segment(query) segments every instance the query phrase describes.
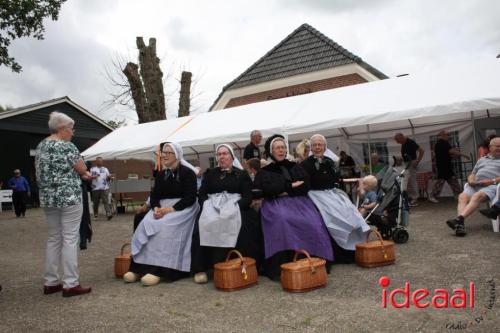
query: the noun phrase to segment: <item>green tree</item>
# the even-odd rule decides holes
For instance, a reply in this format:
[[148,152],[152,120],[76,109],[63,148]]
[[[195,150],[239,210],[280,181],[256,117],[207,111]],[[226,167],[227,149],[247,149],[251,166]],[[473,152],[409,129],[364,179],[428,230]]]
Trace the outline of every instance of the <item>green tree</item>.
[[125,124],[125,120],[118,121],[116,120],[109,120],[105,122],[114,129],[116,129],[120,127]]
[[33,37],[39,40],[44,39],[44,35],[45,29],[43,25],[44,18],[49,17],[54,21],[57,21],[61,5],[67,0],[0,0],[0,66],[4,65],[10,68],[15,72],[20,72],[22,69],[21,65],[16,62],[14,58],[10,56],[8,48],[13,40],[24,37]]
[[5,105],[5,106],[0,105],[0,112],[10,111],[10,110],[14,109],[13,107],[9,105]]

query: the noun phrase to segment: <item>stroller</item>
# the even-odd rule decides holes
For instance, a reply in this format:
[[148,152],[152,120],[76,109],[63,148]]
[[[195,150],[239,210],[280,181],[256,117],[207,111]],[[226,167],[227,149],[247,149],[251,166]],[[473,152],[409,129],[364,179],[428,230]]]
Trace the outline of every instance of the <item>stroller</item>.
[[[392,238],[397,243],[405,243],[409,240],[409,235],[406,229],[408,225],[409,209],[409,201],[405,186],[404,177],[409,166],[409,163],[400,171],[394,167],[388,165],[381,170],[377,175],[378,184],[377,193],[377,204],[367,216],[364,220],[377,227],[383,238],[387,240]],[[393,157],[396,166],[397,157]]]

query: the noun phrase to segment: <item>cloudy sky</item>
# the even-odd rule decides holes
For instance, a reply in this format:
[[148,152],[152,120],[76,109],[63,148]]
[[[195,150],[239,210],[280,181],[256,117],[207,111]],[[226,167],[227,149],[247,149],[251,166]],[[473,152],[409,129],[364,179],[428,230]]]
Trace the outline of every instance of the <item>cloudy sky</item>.
[[157,38],[157,47],[164,73],[168,73],[165,89],[167,97],[167,117],[176,117],[180,74],[182,70],[192,70],[195,82],[194,112],[206,112],[224,85],[231,81],[300,25],[306,22],[390,77],[404,73],[430,72],[445,66],[460,66],[468,63],[493,59],[500,51],[500,1],[476,0],[257,0],[250,1],[228,0],[195,1],[191,0],[70,0],[62,6],[58,22],[46,21],[46,40],[22,39],[14,42],[10,52],[23,67],[22,74],[15,74],[5,67],[0,67],[0,105],[20,106],[67,95],[76,102],[104,119],[135,121],[136,117],[133,112],[122,107],[104,107],[114,89],[105,75],[106,69],[112,70],[113,59],[120,58],[135,61],[137,56],[135,45],[136,36]]

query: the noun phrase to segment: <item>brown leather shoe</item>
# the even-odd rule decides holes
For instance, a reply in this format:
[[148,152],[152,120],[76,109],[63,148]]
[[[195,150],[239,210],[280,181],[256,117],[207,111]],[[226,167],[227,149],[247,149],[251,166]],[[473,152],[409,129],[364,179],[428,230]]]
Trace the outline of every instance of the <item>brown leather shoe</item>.
[[62,296],[65,297],[69,297],[76,296],[92,292],[90,287],[88,288],[80,287],[82,286],[78,285],[77,286],[70,288],[66,289],[65,287],[63,290]]
[[61,284],[57,284],[59,285],[51,286],[46,286],[45,284],[43,290],[45,295],[51,294],[59,292],[63,290],[63,285]]

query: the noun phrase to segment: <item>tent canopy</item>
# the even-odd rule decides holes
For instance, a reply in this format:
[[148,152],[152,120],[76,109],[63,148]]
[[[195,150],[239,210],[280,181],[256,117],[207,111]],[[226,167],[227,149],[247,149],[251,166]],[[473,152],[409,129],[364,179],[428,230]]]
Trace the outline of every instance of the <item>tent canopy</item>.
[[86,159],[93,159],[98,156],[108,159],[151,159],[151,153],[160,142],[175,141],[181,144],[186,150],[186,154],[211,152],[217,143],[228,142],[241,147],[248,142],[250,132],[255,129],[260,129],[265,137],[275,133],[281,133],[292,139],[307,137],[315,133],[320,133],[328,137],[366,135],[368,125],[371,132],[385,131],[441,124],[470,121],[471,117],[480,118],[500,115],[500,60],[448,71],[444,70],[429,76],[415,75],[400,77],[263,102],[192,116],[119,128],[108,135],[83,153]]
[[105,159],[128,159],[132,158],[137,159],[151,160],[151,154],[161,142],[169,141],[169,136],[190,122],[193,118],[191,115],[186,117],[177,118],[129,126],[120,127],[104,137],[91,147],[84,151],[82,154],[87,160],[92,160],[98,157]]

